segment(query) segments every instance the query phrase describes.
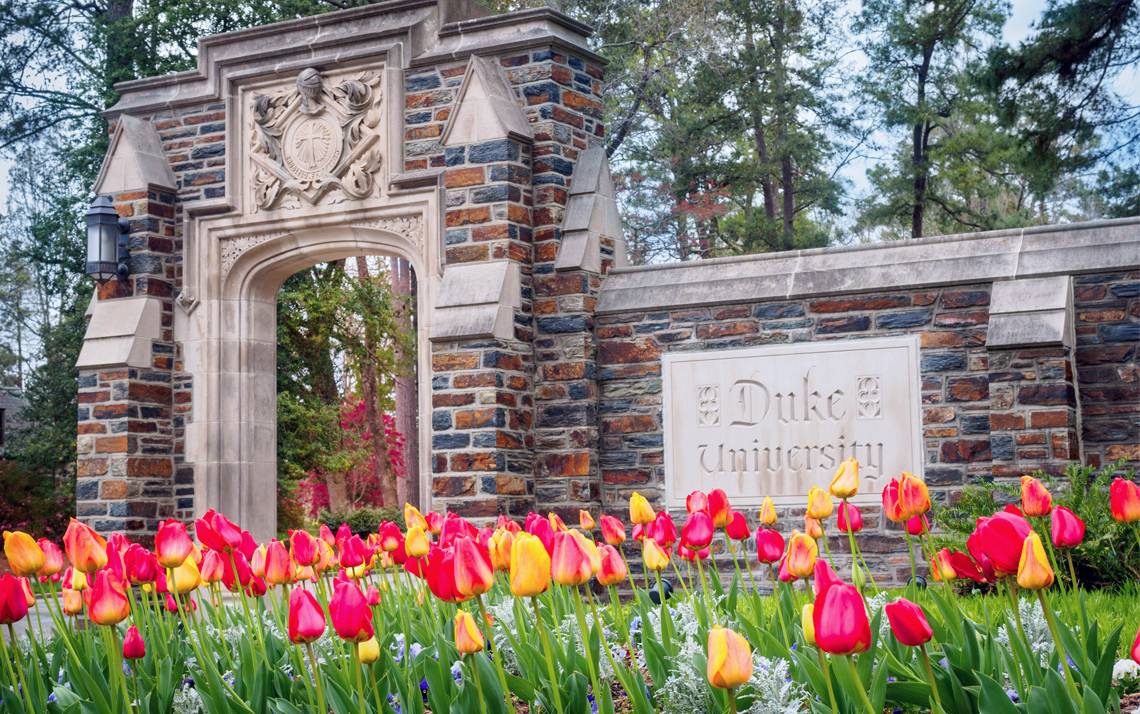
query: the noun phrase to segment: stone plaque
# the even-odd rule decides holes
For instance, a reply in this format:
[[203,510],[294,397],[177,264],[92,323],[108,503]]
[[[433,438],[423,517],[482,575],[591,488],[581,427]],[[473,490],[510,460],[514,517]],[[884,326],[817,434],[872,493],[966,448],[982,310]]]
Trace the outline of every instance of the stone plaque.
[[841,460],[854,455],[860,462],[861,487],[858,500],[876,501],[885,483],[905,469],[921,475],[923,463],[922,423],[920,414],[919,345],[916,335],[664,355],[663,361],[666,494],[669,507],[682,507],[690,491],[723,488],[737,505],[759,505],[766,495],[777,502],[802,504],[807,491],[813,485],[827,486]]

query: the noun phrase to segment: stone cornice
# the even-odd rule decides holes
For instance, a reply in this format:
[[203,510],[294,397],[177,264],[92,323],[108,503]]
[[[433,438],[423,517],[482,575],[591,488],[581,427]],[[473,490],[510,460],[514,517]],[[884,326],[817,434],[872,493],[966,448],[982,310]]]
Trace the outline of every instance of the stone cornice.
[[600,314],[794,298],[954,284],[983,283],[1010,279],[1140,268],[1140,217],[946,236],[862,246],[785,252],[662,265],[614,269],[604,281],[596,310]]

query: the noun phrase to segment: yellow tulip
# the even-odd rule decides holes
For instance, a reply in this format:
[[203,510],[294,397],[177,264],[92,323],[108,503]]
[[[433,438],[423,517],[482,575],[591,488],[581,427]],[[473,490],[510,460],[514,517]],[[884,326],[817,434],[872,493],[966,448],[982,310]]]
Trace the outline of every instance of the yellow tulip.
[[788,542],[787,569],[792,575],[798,578],[804,578],[812,575],[818,554],[818,546],[815,540],[808,535],[794,530]]
[[652,571],[660,571],[667,567],[669,560],[669,554],[661,548],[656,541],[651,538],[645,538],[643,541],[643,558],[646,568]]
[[379,644],[375,636],[357,644],[357,654],[359,659],[362,664],[370,664],[375,662],[379,659],[380,653],[380,649]]
[[495,571],[505,571],[509,570],[511,549],[514,541],[514,534],[505,528],[498,528],[491,536],[488,543],[488,548],[492,566]]
[[819,487],[812,487],[808,493],[807,515],[812,518],[822,521],[831,515],[834,509],[834,504],[831,495],[826,491]]
[[1029,535],[1024,541],[1018,567],[1017,578],[1018,586],[1025,589],[1041,589],[1049,587],[1054,581],[1054,573],[1047,557],[1042,541],[1036,532],[1031,531]]
[[773,501],[770,497],[765,497],[762,503],[759,514],[759,521],[762,525],[770,527],[777,522],[777,515]]
[[428,531],[428,525],[426,519],[418,509],[413,505],[409,503],[405,503],[404,510],[404,519],[406,527],[410,530],[415,527],[419,527],[424,531]]
[[456,647],[461,655],[473,654],[482,651],[485,645],[483,635],[470,612],[460,609],[456,614],[454,624]]
[[842,461],[829,486],[829,490],[832,496],[839,499],[848,499],[857,494],[859,486],[859,462],[853,457]]
[[551,560],[541,540],[528,533],[522,532],[516,535],[511,548],[510,569],[509,577],[511,590],[514,595],[521,597],[535,596],[548,590],[551,580]]
[[714,626],[710,631],[708,636],[707,679],[712,686],[723,689],[736,688],[749,680],[752,672],[752,654],[750,645],[743,637],[730,629]]
[[181,565],[170,570],[167,580],[167,585],[170,590],[176,591],[180,596],[192,591],[199,587],[201,583],[200,572],[197,565],[192,558],[186,558]]
[[430,544],[424,527],[417,525],[409,528],[405,540],[405,548],[406,554],[410,557],[421,557],[427,555],[430,549]]
[[814,604],[809,602],[804,604],[801,611],[801,624],[805,643],[810,646],[816,646],[813,614],[814,616]]
[[44,565],[45,558],[43,550],[30,535],[21,531],[10,532],[3,531],[3,550],[13,574],[19,577],[30,577],[35,575]]
[[634,492],[630,497],[630,502],[629,509],[631,522],[644,525],[653,521],[655,517],[655,513],[647,499],[638,492]]

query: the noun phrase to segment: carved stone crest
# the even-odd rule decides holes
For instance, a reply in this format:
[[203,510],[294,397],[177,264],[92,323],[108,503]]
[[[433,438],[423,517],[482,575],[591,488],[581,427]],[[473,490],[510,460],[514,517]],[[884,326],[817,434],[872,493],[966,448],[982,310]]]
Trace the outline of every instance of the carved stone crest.
[[292,89],[271,94],[255,94],[252,100],[252,127],[250,144],[251,180],[254,202],[258,210],[298,207],[301,201],[315,205],[324,199],[330,202],[367,198],[376,188],[375,174],[382,161],[378,144],[382,92],[379,72],[365,72],[331,83],[316,69],[309,68],[300,72]]

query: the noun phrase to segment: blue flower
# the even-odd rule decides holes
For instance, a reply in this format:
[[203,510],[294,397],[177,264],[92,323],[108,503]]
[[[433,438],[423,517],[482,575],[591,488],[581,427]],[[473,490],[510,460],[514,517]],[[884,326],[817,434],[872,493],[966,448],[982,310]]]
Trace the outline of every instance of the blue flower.
[[456,661],[451,667],[450,671],[452,676],[456,683],[461,682],[463,678],[462,667],[460,662]]
[[387,702],[393,709],[397,714],[402,714],[402,709],[396,698],[394,694],[389,694],[387,698]]
[[1020,703],[1020,698],[1018,693],[1015,689],[1010,689],[1006,690],[1007,695],[1013,703]]

